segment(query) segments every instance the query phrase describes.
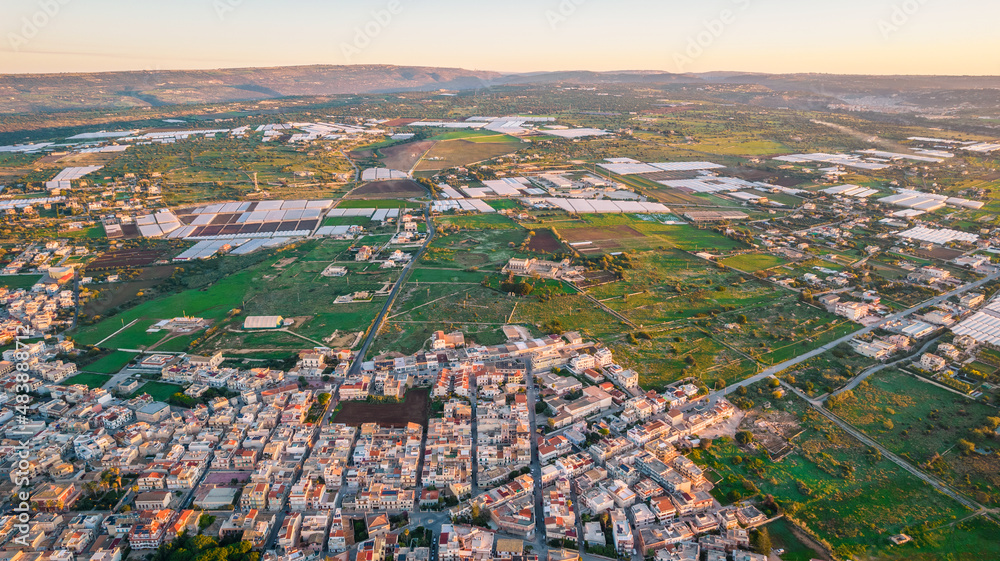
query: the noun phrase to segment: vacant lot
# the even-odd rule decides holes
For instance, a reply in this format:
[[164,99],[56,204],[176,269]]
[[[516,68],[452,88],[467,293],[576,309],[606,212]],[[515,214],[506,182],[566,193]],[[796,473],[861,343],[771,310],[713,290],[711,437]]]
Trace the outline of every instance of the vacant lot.
[[[990,418],[1000,418],[1000,412],[994,407],[972,400],[935,386],[897,370],[881,371],[869,378],[838,404],[831,403],[832,410],[892,451],[935,473],[981,502],[993,505],[1000,505],[1000,460]],[[981,452],[963,453],[957,445],[960,439],[972,442]]]
[[378,153],[381,161],[385,167],[402,171],[407,172],[412,168],[428,150],[435,146],[436,142],[432,141],[421,141],[419,142],[411,142],[378,149]]
[[10,276],[4,276],[0,277],[0,286],[4,286],[11,290],[15,290],[20,288],[29,289],[43,278],[39,275],[12,275]]
[[[796,398],[774,401],[766,387],[757,385],[748,393],[760,402],[767,400],[798,417],[804,432],[792,442],[796,449],[781,462],[773,462],[763,451],[740,448],[734,441],[716,442],[709,451],[701,453],[701,461],[722,477],[712,494],[729,501],[739,497],[772,495],[788,515],[809,528],[830,545],[839,558],[882,558],[884,553],[894,551],[887,537],[902,532],[917,534],[920,528],[936,528],[971,514],[966,509],[857,441]],[[985,549],[995,556],[1000,549],[1000,544],[994,544]],[[767,395],[757,396],[757,390]],[[946,546],[938,552],[949,551]]]
[[369,183],[355,190],[351,195],[352,198],[371,197],[420,197],[426,195],[427,191],[417,182],[410,180],[394,180],[390,181],[381,181]]
[[[515,152],[520,148],[520,141],[514,142],[504,141],[498,142],[472,141],[459,139],[439,142],[433,147],[417,165],[416,171],[432,171],[448,169],[453,167],[464,166]],[[500,137],[497,139],[506,139],[511,137]]]
[[375,403],[344,401],[339,404],[340,410],[331,418],[331,423],[342,423],[353,426],[359,426],[365,423],[375,422],[382,425],[400,427],[412,422],[420,424],[426,428],[429,414],[429,389],[415,389],[407,392],[404,403],[379,404]]
[[786,264],[788,262],[779,257],[767,254],[748,254],[731,257],[720,261],[724,265],[746,272],[755,272],[769,269]]

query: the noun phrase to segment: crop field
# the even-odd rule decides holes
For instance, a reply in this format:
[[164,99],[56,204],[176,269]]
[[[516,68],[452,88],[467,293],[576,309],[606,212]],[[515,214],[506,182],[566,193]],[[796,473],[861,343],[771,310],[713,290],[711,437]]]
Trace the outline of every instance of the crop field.
[[510,199],[494,199],[486,201],[489,206],[496,210],[500,211],[505,210],[516,209],[521,208],[521,204],[518,201]]
[[111,269],[129,267],[142,267],[150,265],[159,258],[163,254],[163,250],[137,249],[106,252],[89,263],[88,270],[95,270]]
[[477,214],[475,215],[444,215],[435,217],[434,221],[442,227],[454,227],[460,229],[522,229],[519,225],[506,216],[499,214]]
[[416,171],[429,171],[442,170],[471,164],[516,152],[522,144],[504,140],[500,142],[472,141],[463,139],[438,142],[416,166]]
[[354,190],[351,194],[351,198],[374,197],[405,197],[410,198],[427,196],[427,190],[418,183],[411,180],[394,180],[392,181],[381,181],[369,183]]
[[62,383],[65,385],[83,384],[93,389],[100,388],[109,381],[111,380],[112,376],[93,373],[84,372],[75,375]]
[[[997,447],[992,436],[994,428],[989,418],[1000,419],[1000,413],[995,407],[972,400],[926,382],[897,370],[885,370],[870,377],[843,400],[830,404],[831,410],[890,450],[944,478],[948,483],[973,496],[980,502],[994,506],[1000,505],[1000,460],[996,453]],[[960,439],[972,442],[983,452],[964,455],[957,445]]]
[[[605,252],[648,250],[664,247],[676,248],[691,252],[706,251],[714,253],[747,248],[743,243],[733,240],[713,231],[686,226],[665,225],[655,221],[645,220],[629,215],[606,214],[602,215],[585,215],[576,220],[566,220],[569,215],[557,213],[554,218],[541,218],[541,225],[552,227],[561,238],[571,243],[594,242],[588,246],[573,246],[583,254],[589,249]],[[525,223],[527,227],[538,229],[533,224]]]
[[538,253],[554,253],[566,250],[562,244],[550,229],[542,229],[535,233],[527,247],[528,250]]
[[[934,528],[967,516],[969,511],[857,441],[795,398],[782,400],[778,405],[796,416],[801,423],[802,434],[794,440],[795,451],[780,462],[772,462],[764,452],[739,448],[733,440],[717,441],[708,452],[701,452],[701,461],[722,477],[713,493],[730,500],[737,496],[772,495],[787,514],[816,533],[842,558],[878,556],[892,547],[886,537],[902,532],[917,534],[920,527]],[[1000,552],[1000,544],[995,543],[989,550]]]
[[87,365],[80,367],[81,371],[94,373],[107,374],[116,374],[131,362],[137,355],[130,353],[114,351]]
[[366,226],[371,223],[371,219],[368,217],[342,216],[325,217],[321,226],[350,226],[355,225],[362,226]]
[[404,200],[394,199],[351,199],[340,201],[336,208],[348,209],[365,208],[376,208],[380,209],[393,208],[420,208],[420,204]]
[[354,401],[344,401],[339,404],[340,409],[331,419],[330,423],[342,423],[353,426],[359,426],[365,423],[376,422],[382,425],[400,427],[412,422],[423,425],[426,429],[430,411],[430,391],[426,389],[415,389],[407,392],[403,403],[389,403],[383,404]]
[[787,261],[779,257],[767,254],[746,254],[728,258],[720,261],[720,263],[738,270],[751,273],[769,269],[783,265],[787,263]]
[[436,143],[432,141],[420,141],[394,145],[378,149],[378,154],[383,165],[388,168],[408,172],[420,159],[425,153],[433,147]]

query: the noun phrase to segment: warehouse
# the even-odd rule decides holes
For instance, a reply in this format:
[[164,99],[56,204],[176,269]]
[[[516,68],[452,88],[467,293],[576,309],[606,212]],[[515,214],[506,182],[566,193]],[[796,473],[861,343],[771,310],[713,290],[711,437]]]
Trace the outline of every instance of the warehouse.
[[248,316],[244,323],[244,329],[253,330],[258,330],[277,329],[282,327],[284,320],[281,316]]

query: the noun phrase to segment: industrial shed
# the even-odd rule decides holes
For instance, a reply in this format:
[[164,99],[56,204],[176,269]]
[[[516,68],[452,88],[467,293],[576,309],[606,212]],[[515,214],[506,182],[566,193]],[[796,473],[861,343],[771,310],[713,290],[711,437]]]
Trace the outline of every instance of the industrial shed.
[[243,329],[256,330],[277,329],[282,327],[284,319],[280,316],[250,316],[245,319]]

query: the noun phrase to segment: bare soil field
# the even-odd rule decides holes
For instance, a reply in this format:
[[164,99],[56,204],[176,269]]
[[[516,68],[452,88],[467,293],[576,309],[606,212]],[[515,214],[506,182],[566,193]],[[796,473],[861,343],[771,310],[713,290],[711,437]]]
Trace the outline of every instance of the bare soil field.
[[420,424],[426,428],[429,415],[429,389],[419,389],[407,392],[405,401],[401,403],[389,403],[383,404],[353,401],[341,402],[341,409],[330,421],[336,423],[342,423],[353,426],[359,426],[365,423],[376,422],[383,425],[398,427],[404,426],[411,422]]
[[355,190],[352,194],[350,198],[364,198],[369,196],[384,197],[403,197],[407,198],[424,196],[428,192],[418,183],[411,180],[394,180],[392,181],[382,181],[369,183]]
[[132,250],[125,250],[106,252],[93,261],[89,263],[88,270],[100,270],[127,267],[144,267],[150,265],[162,256],[162,251],[158,250],[147,250],[136,249]]
[[553,253],[564,249],[562,245],[559,241],[549,229],[543,229],[536,232],[528,246],[529,250],[534,252]]
[[435,146],[436,142],[432,141],[422,141],[401,144],[384,148],[378,150],[382,162],[387,168],[403,171],[409,171],[420,159],[428,150]]

